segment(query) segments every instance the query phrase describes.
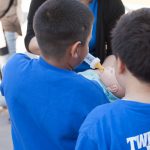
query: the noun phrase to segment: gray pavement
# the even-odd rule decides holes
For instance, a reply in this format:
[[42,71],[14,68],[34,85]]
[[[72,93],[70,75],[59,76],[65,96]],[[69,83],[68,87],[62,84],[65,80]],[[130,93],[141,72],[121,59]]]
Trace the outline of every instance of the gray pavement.
[[13,149],[12,146],[11,133],[9,117],[8,111],[7,109],[3,109],[2,106],[6,106],[5,100],[3,96],[2,97],[0,93],[0,150],[11,150]]
[[0,150],[13,150],[11,136],[10,128],[9,115],[7,109],[1,109],[0,107]]

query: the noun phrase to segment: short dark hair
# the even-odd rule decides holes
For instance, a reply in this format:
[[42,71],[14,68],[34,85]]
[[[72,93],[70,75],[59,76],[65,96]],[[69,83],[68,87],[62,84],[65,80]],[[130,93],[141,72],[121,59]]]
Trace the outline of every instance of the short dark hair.
[[72,44],[80,40],[83,45],[84,45],[91,30],[93,19],[93,15],[89,8],[77,0],[47,0],[37,11],[34,18],[34,22],[33,25],[36,37],[40,48],[42,53],[44,56],[48,56],[58,58],[62,57],[65,53],[70,44]]
[[125,64],[128,69],[134,76],[140,80],[150,83],[150,8],[143,8],[138,10],[137,10],[124,15],[121,17],[116,26],[112,32],[112,44],[113,54],[119,57]]

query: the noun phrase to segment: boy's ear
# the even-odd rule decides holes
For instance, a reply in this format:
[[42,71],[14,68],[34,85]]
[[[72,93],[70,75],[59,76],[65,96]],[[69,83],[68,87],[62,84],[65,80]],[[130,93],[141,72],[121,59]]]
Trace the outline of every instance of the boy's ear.
[[126,65],[124,64],[122,60],[118,57],[116,59],[116,65],[118,73],[121,74],[125,72]]
[[76,42],[71,46],[70,53],[73,58],[78,58],[79,54],[79,50],[81,46],[81,42],[79,41]]

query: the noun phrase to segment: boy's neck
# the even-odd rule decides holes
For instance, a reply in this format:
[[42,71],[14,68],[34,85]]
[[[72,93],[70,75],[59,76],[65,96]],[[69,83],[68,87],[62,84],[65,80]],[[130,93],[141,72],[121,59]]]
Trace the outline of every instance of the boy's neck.
[[123,99],[133,101],[144,103],[146,103],[150,104],[150,84],[140,81],[134,77],[130,78],[127,78],[126,83],[127,86],[124,88],[126,89],[125,96]]
[[51,59],[43,57],[47,63],[58,68],[68,70],[73,70],[73,69],[65,59],[58,59],[60,60],[56,59],[52,59],[51,57]]

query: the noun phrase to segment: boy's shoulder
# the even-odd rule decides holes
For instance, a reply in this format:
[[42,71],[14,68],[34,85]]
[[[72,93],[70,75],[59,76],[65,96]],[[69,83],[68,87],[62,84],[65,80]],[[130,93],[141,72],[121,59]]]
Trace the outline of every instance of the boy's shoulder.
[[[90,91],[92,92],[92,91],[96,91],[98,93],[99,92],[105,96],[105,95],[102,88],[97,81],[88,79],[83,76],[79,74],[76,74],[77,79],[76,82],[75,80],[76,84],[80,85],[78,87],[78,89],[82,88],[84,91],[88,91],[86,92],[88,94],[87,92]],[[93,93],[93,97],[94,97],[94,93]]]
[[23,62],[26,61],[31,60],[31,58],[25,54],[21,53],[17,53],[15,54],[11,57],[6,65],[6,66],[11,65],[17,65],[18,64],[19,65],[23,60]]
[[97,73],[93,70],[89,70],[91,69],[81,72],[78,73],[78,77],[79,75],[81,79],[82,78],[83,81],[93,85],[94,86],[99,89],[99,88],[102,89],[103,89],[103,85],[101,84],[100,79]]
[[100,87],[98,83],[94,80],[89,79],[80,74],[75,73],[78,80],[78,83],[86,87],[87,85],[85,84],[89,84],[90,86],[99,87]]
[[28,55],[21,53],[17,53],[13,55],[10,60],[12,60],[25,59],[30,60],[31,59]]
[[10,58],[6,64],[4,68],[4,70],[7,69],[12,68],[16,68],[24,62],[31,60],[32,59],[25,54],[21,53],[17,53],[12,56]]
[[3,68],[2,71],[3,75],[7,75],[5,74],[9,75],[12,74],[10,75],[18,73],[18,71],[21,72],[18,70],[22,70],[25,64],[29,64],[28,61],[29,63],[32,59],[28,56],[25,54],[19,53],[14,54],[12,57],[11,57]]
[[95,81],[94,81],[87,79],[81,75],[80,75],[76,73],[72,74],[72,76],[68,76],[67,74],[66,84],[71,84],[71,89],[68,89],[68,91],[71,90],[76,97],[78,97],[78,98],[77,102],[79,100],[83,102],[84,103],[85,101],[89,103],[89,104],[93,102],[97,103],[98,105],[100,104],[109,103],[109,101],[105,94],[104,93],[100,85]]

